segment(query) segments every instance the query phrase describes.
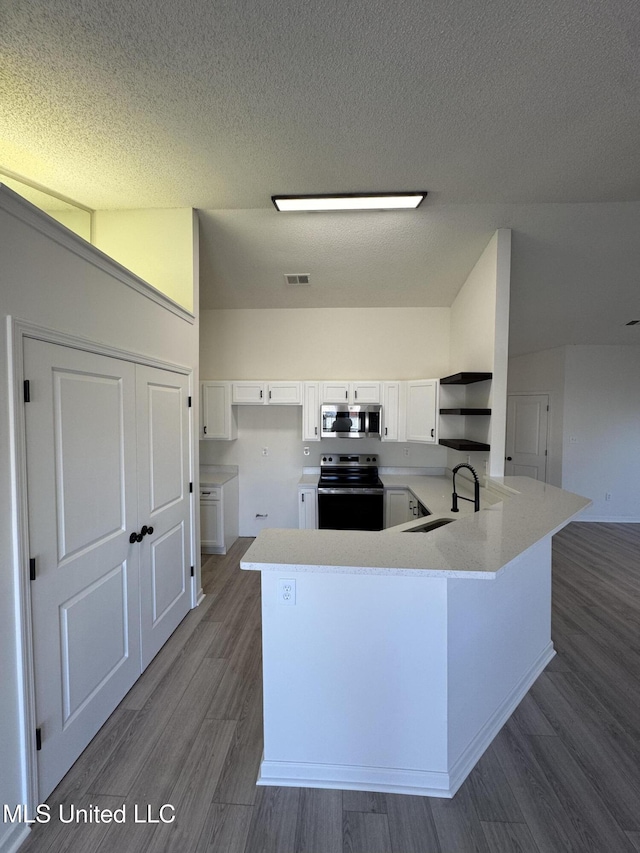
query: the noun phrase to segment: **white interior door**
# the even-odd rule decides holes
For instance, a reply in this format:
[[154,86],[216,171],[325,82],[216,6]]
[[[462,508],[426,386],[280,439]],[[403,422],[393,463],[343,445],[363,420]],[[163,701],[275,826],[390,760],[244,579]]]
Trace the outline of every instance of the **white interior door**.
[[528,476],[546,483],[548,408],[548,395],[511,395],[508,397],[507,414],[505,475]]
[[136,527],[138,514],[136,479],[135,366],[130,363],[27,338],[24,349],[25,375],[30,381],[30,402],[25,405],[30,548],[31,559],[35,559],[36,577],[31,586],[37,725],[41,728],[42,746],[38,753],[39,797],[42,803],[138,677],[140,670],[139,597],[139,545],[129,543],[130,532]]
[[167,371],[137,365],[138,499],[140,528],[152,528],[153,532],[146,535],[140,544],[141,554],[140,585],[142,670],[146,667],[190,609],[190,535],[189,446],[188,377]]

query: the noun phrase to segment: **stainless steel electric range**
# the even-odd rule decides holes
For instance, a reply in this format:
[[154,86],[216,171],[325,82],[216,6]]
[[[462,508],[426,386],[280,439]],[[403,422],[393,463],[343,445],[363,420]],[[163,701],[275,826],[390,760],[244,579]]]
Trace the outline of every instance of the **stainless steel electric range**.
[[324,454],[321,458],[321,470],[318,486],[318,528],[323,529],[368,530],[381,530],[383,526],[384,509],[383,502],[383,484],[378,475],[378,456],[371,454],[336,454]]

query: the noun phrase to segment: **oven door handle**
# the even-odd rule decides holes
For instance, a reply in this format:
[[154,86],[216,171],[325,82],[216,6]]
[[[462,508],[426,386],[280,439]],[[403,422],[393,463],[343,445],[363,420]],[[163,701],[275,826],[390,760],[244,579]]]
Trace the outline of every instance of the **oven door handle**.
[[332,488],[318,487],[318,495],[382,495],[384,491],[382,488],[373,488],[369,489],[365,488]]

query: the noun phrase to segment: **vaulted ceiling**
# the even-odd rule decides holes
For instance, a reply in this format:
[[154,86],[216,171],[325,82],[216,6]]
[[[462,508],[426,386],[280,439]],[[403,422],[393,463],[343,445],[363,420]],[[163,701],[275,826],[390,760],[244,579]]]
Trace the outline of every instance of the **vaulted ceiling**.
[[[527,0],[402,0],[315,0],[117,0],[88,4],[83,0],[4,0],[0,9],[1,77],[0,164],[93,208],[195,207],[201,211],[202,307],[420,306],[449,304],[496,227],[513,228],[512,352],[523,352],[566,343],[640,343],[624,322],[639,317],[640,132],[640,8],[636,0],[579,4],[571,0],[544,3]],[[430,197],[416,213],[277,214],[269,201],[273,193],[343,192],[427,189]],[[311,273],[312,286],[292,290],[283,283],[285,273]]]

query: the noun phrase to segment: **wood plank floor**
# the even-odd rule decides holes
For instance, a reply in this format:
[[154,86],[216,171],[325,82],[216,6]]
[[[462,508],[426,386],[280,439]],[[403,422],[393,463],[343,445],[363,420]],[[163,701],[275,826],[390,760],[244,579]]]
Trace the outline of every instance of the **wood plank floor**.
[[[34,829],[21,853],[166,853],[173,850],[200,853],[488,853],[632,853],[640,850],[640,525],[573,523],[553,539],[553,637],[558,653],[492,744],[453,800],[356,792],[255,786],[262,749],[260,607],[259,573],[240,571],[238,563],[251,539],[239,540],[226,557],[208,557],[203,565],[204,604],[190,613],[49,799],[53,820]],[[63,824],[57,819],[59,807],[68,818],[71,807],[128,808],[126,824]],[[154,818],[164,802],[176,807],[175,824],[133,823],[134,804],[143,818],[150,803]]]

